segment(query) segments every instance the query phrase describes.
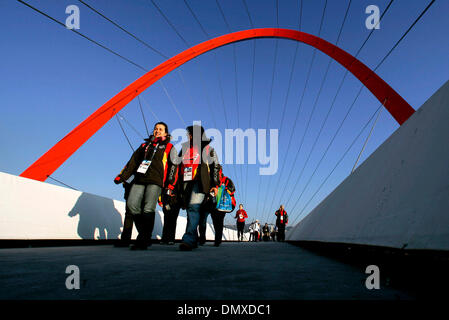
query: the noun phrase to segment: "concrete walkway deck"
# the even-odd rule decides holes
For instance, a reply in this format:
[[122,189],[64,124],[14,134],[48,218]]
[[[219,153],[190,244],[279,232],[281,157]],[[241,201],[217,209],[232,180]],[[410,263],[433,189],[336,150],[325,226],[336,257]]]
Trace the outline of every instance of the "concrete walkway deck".
[[[380,290],[368,290],[365,286],[365,281],[368,276],[364,271],[316,254],[287,243],[223,243],[218,249],[209,243],[192,252],[180,252],[177,246],[163,246],[155,243],[148,251],[131,251],[126,248],[115,248],[108,245],[91,246],[0,249],[0,299],[64,299],[158,299],[171,300],[175,299],[202,300],[228,299],[285,300],[289,299],[350,300],[367,300],[377,299],[390,300],[415,298],[406,293],[389,287],[382,283]],[[80,290],[68,290],[65,285],[66,278],[70,275],[65,272],[67,265],[77,265],[80,271]]]

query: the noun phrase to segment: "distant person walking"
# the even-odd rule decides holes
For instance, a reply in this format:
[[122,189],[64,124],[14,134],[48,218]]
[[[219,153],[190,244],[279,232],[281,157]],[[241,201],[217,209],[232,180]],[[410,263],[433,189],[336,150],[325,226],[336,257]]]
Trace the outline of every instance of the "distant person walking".
[[269,227],[267,223],[266,222],[262,229],[263,239],[263,241],[269,241],[270,239],[270,231]]
[[254,224],[254,240],[256,243],[259,239],[260,233],[260,224],[258,220],[256,220]]
[[288,217],[287,213],[284,209],[284,205],[280,205],[279,211],[278,209],[275,214],[277,218],[276,221],[276,226],[278,230],[277,235],[277,240],[280,241],[285,241],[285,229],[288,223]]
[[276,226],[275,228],[272,224],[271,229],[271,235],[270,233],[272,240],[272,241],[276,241]]
[[254,222],[252,222],[249,227],[249,240],[247,241],[252,241],[253,239],[254,233],[253,235],[254,229]]
[[239,206],[239,210],[237,211],[235,217],[233,218],[237,219],[237,223],[238,239],[239,241],[243,241],[243,234],[245,226],[245,219],[249,217],[248,216],[246,212],[243,208],[243,204],[240,204]]

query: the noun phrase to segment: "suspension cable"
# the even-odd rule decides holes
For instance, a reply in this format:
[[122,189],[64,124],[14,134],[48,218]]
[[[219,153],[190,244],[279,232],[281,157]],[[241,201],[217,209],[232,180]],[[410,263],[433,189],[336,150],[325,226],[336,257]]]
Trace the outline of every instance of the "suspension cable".
[[[146,42],[142,40],[127,30],[123,27],[119,25],[105,15],[100,12],[82,0],[77,0],[94,12],[99,15],[106,20],[135,39],[139,42],[143,44],[154,52],[158,54],[162,57],[166,59],[170,58],[169,57],[165,55],[158,50],[157,50]],[[160,83],[160,84],[163,88],[163,89],[171,104],[178,116],[184,124],[185,126],[185,123],[179,111],[169,93],[167,89],[163,83],[161,78]],[[142,115],[143,117],[143,113],[142,111]]]
[[[237,124],[237,128],[240,128],[240,124],[239,117],[240,111],[238,99],[238,85],[237,64],[236,49],[236,45],[234,42],[232,45],[233,51],[234,73],[234,79],[235,77],[234,86],[235,90],[236,106]],[[225,16],[224,12],[218,0],[216,0],[216,3],[220,13],[225,23],[229,33],[233,32],[232,31],[230,25],[227,20]],[[241,193],[243,201],[246,202],[246,196],[244,192],[244,185],[242,168],[243,167],[239,166],[240,172],[240,180],[242,183]]]
[[[289,142],[288,142],[286,154],[289,152],[291,144],[293,140],[293,136],[297,125],[300,112],[302,108],[303,102],[310,78],[311,73],[314,63],[316,55],[317,49],[314,48],[313,51],[312,57],[307,74],[306,79],[297,110],[294,123],[294,126],[292,130],[289,138]],[[324,19],[326,11],[327,5],[327,0],[325,0],[325,4],[324,5],[319,28],[318,37],[321,35],[322,28],[324,24]],[[282,168],[280,174],[281,176],[284,169],[286,161],[286,156],[284,159]],[[266,203],[266,199],[267,197],[265,197],[265,202],[263,203]],[[268,192],[267,191],[267,195],[268,197]]]
[[[332,174],[341,162],[346,156],[347,154],[361,135],[365,130],[374,117],[379,111],[382,107],[382,103],[371,116],[369,119],[352,142],[348,147],[342,156],[334,167],[323,182],[316,191],[306,204],[301,211],[295,218],[292,224],[293,225],[301,215],[302,213],[316,195]],[[293,211],[296,206],[296,203],[292,210]]]
[[[272,103],[272,96],[274,84],[275,76],[276,66],[278,51],[278,44],[279,40],[277,38],[275,41],[275,50],[274,55],[272,72],[269,99],[268,110],[266,123],[266,127],[268,130],[268,126],[270,118]],[[258,192],[257,195],[257,204],[256,209],[257,215],[259,212],[259,205],[260,191],[260,187],[262,183],[261,175],[259,174]],[[279,9],[278,0],[275,1],[276,5],[276,24],[278,28],[279,26]],[[265,201],[263,205],[263,210],[261,214],[263,217],[265,214]],[[265,198],[267,197],[269,188],[267,186],[266,190],[267,189]]]
[[141,133],[124,117],[120,112],[117,112],[117,113],[120,117],[121,120],[125,121],[126,124],[138,135],[143,139],[145,139]]
[[[200,28],[207,38],[209,39],[210,37],[208,33],[203,26],[193,10],[190,6],[186,0],[184,0],[184,2],[189,11],[192,15],[195,20],[200,27]],[[209,103],[207,103],[209,110],[212,115],[212,117],[214,124],[215,128],[218,128],[214,113],[212,111],[212,107],[210,102],[210,98],[208,92],[208,90],[204,90],[206,94],[207,102]],[[202,82],[203,84],[205,81],[202,72],[200,68],[200,74]]]
[[[334,60],[330,58],[326,69],[325,74],[321,83],[319,91],[314,103],[312,110],[304,135],[303,135],[299,149],[295,156],[294,164],[290,167],[290,171],[288,175],[287,181],[284,185],[284,190],[281,194],[281,198],[283,193],[285,192],[285,188],[288,182],[292,175],[293,169],[294,169],[299,158],[300,151],[303,145],[305,135],[310,124],[312,117],[317,105],[319,99],[321,95],[324,84],[326,81],[330,67]],[[335,44],[338,45],[346,21],[351,4],[352,0],[349,0],[345,13],[343,20],[338,33],[337,39]],[[278,188],[276,186],[272,200],[271,206],[272,206],[276,197]],[[312,150],[309,154],[309,159],[317,141],[314,142]],[[279,175],[277,186],[278,186],[281,179],[281,175]],[[300,179],[302,172],[299,176],[298,180]],[[320,131],[318,137],[321,133],[322,127]],[[285,165],[286,161],[282,164]],[[309,161],[307,159],[306,163]],[[304,166],[302,170],[306,167]]]
[[[140,65],[123,56],[111,49],[103,45],[89,37],[83,34],[75,29],[67,29],[75,33],[89,41],[109,52],[133,65],[146,72],[148,71],[147,69]],[[22,0],[16,0],[21,3],[42,15],[55,22],[66,29],[67,31],[66,25],[63,23],[45,13],[34,7]]]
[[115,116],[118,123],[120,127],[122,132],[126,139],[129,145],[133,152],[135,151],[127,135],[126,134],[124,129],[117,115],[117,113]]
[[[415,20],[412,24],[407,30],[404,34],[395,44],[392,48],[393,50],[389,50],[389,51],[386,56],[389,56],[391,53],[398,45],[405,37],[405,36],[412,28],[422,17],[424,14],[430,7],[430,6],[436,1],[432,0],[429,4]],[[303,191],[304,191],[306,187],[307,187],[320,164],[322,160],[320,160],[314,172],[305,187]],[[385,56],[373,70],[377,70],[384,62],[386,59]],[[365,86],[362,86],[356,98],[353,103],[356,101],[361,92],[364,87]],[[295,204],[295,208],[298,201],[299,203],[300,198],[299,197]],[[300,214],[302,214],[303,209],[305,208],[303,208]],[[329,149],[326,149],[326,154],[328,150]],[[346,118],[346,116],[343,121],[343,123]]]
[[47,175],[47,179],[48,178],[57,182],[65,186],[70,188],[71,189],[78,191],[79,191],[79,190],[75,188],[70,186],[70,185],[64,183],[54,178],[49,175]]
[[185,127],[187,127],[186,123],[180,113],[173,99],[169,93],[162,79],[160,79],[159,82],[163,89],[163,90],[167,96],[171,104],[175,110],[178,116],[183,123]]
[[[223,107],[226,124],[226,128],[230,128],[230,126],[228,122],[224,97],[224,91],[222,85],[218,61],[217,55],[214,51],[214,55],[215,67],[217,69],[217,73],[220,91],[221,97],[222,107]],[[215,1],[224,21],[229,32],[231,31],[230,27],[226,19],[219,3],[218,0]],[[237,180],[243,181],[238,177],[238,172],[234,165],[231,165],[234,171],[236,181]],[[241,188],[236,188],[237,192],[239,198],[243,198],[243,191],[239,189]],[[234,49],[235,49],[235,45],[233,44]],[[235,64],[235,59],[234,62]]]
[[115,22],[110,19],[106,16],[82,0],[77,0],[94,12],[99,15],[103,18],[111,23],[115,26],[120,29],[151,50],[166,59],[170,58],[169,57],[165,55],[155,48],[139,38]]
[[138,99],[138,104],[141,112],[145,127],[148,137],[150,136],[150,135],[147,124],[144,114],[141,103],[140,96],[139,94]]
[[143,95],[140,95],[138,96],[140,100],[140,96],[141,97],[143,101],[148,107],[148,108],[152,114],[153,116],[157,121],[158,122],[160,122],[160,119],[158,117],[153,111],[150,106],[150,105]]
[[[224,116],[226,125],[229,129],[229,124],[226,110],[225,106],[224,95],[222,85],[220,74],[218,61],[217,57],[216,52],[213,52],[213,56],[215,64],[218,82],[220,92],[220,96],[222,104],[222,107],[224,111]],[[204,34],[206,38],[210,38],[209,33],[205,29],[197,16],[191,7],[186,0],[183,0],[188,10],[191,14],[197,23]],[[208,99],[210,114],[214,115],[209,99]],[[237,180],[237,172],[234,166],[229,166],[232,167]],[[243,193],[236,187],[236,192],[239,196]],[[199,68],[202,79],[204,81],[202,70]],[[216,128],[217,126],[215,120],[214,116],[214,121]],[[224,159],[222,159],[222,160],[224,164]],[[207,93],[207,90],[204,91]]]
[[428,10],[435,2],[435,0],[431,0],[430,2],[417,18],[415,20],[401,37],[394,45],[375,68],[374,71],[376,71],[396,48],[399,44],[406,36],[416,24],[423,16]]
[[[209,40],[210,37],[200,22],[193,10],[190,6],[186,0],[184,0],[184,2],[189,11],[192,15],[200,27],[202,31],[206,36]],[[207,90],[203,90],[206,94],[207,101],[207,105],[212,116],[212,119],[216,128],[218,127],[217,124],[214,113],[212,112],[212,108],[209,95]],[[201,68],[197,68],[199,69],[199,74],[201,78],[204,89],[204,85],[205,81],[203,73]],[[189,46],[187,42],[185,42],[187,46]]]
[[[347,69],[340,83],[336,93],[334,97],[330,107],[320,129],[312,150],[313,151],[316,145],[316,142],[321,135],[323,129],[327,121],[331,111],[333,108],[336,101],[337,96],[338,96],[346,78],[349,72]],[[350,66],[354,62],[357,57],[370,38],[374,31],[374,28],[373,28],[356,53],[353,60],[352,60]],[[301,179],[296,179],[296,182],[290,193],[290,197],[287,197],[287,204],[292,200],[292,196],[300,180]],[[392,4],[394,0],[391,0],[382,14],[378,22],[379,23],[383,18]],[[285,191],[287,187],[288,183],[285,183],[281,197]],[[329,149],[334,140],[335,137],[333,137],[330,144],[328,147]],[[341,123],[339,128],[335,134],[336,135],[339,131],[343,123]],[[347,118],[348,113],[347,113],[343,121]],[[307,159],[304,167],[305,168],[308,161]],[[299,175],[302,176],[303,169]],[[352,109],[352,104],[348,112]],[[311,154],[310,152],[308,158],[310,158]],[[356,100],[360,93],[359,91]],[[291,177],[289,177],[288,180],[289,181]],[[323,157],[324,159],[324,154]]]
[[[119,54],[111,49],[105,46],[94,40],[79,32],[74,29],[68,29],[72,31],[100,47],[115,55],[146,72],[148,72],[148,69]],[[61,22],[41,11],[25,2],[21,0],[16,0],[29,7],[35,11],[41,14],[62,26],[65,28],[67,27]],[[161,84],[174,109],[184,124],[185,123],[176,106],[170,96],[161,79]],[[130,143],[128,138],[127,137],[128,143]],[[103,14],[102,17],[106,17]],[[120,127],[121,125],[119,121]],[[123,130],[122,128],[122,132],[124,132]],[[107,20],[110,21],[110,19]]]
[[[380,109],[375,120],[371,129],[367,137],[359,154],[357,158],[351,171],[352,174],[354,172],[361,157],[366,147],[369,140],[376,125],[383,108],[380,108]],[[385,102],[382,104],[385,105]],[[386,98],[385,101],[387,100]]]
[[[254,87],[254,78],[255,66],[256,44],[256,40],[254,40],[253,43],[253,60],[252,64],[251,83],[250,100],[249,121],[249,126],[247,127],[251,128],[252,118],[253,99]],[[254,29],[254,25],[250,15],[248,7],[245,0],[242,0],[252,29]],[[248,195],[248,170],[249,172],[248,165],[245,167],[246,171],[246,178],[245,176],[246,185],[245,194]]]

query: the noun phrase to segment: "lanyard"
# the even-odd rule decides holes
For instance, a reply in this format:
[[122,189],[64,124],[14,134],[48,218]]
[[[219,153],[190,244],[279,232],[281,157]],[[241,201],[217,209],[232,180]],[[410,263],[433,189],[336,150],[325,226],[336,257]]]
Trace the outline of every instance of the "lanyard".
[[[151,163],[154,157],[156,152],[159,145],[159,143],[157,143],[153,150],[153,152],[150,159],[149,160]],[[145,152],[144,161],[146,157],[147,156],[147,152]]]

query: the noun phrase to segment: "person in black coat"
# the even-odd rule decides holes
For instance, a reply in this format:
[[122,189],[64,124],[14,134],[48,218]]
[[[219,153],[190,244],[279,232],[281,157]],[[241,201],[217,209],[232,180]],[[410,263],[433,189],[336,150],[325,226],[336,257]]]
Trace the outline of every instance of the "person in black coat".
[[262,229],[263,239],[263,241],[269,241],[270,237],[269,227],[267,223],[266,222]]
[[183,251],[190,251],[198,246],[198,233],[197,229],[199,225],[201,216],[201,208],[207,193],[213,192],[215,193],[219,184],[219,174],[218,159],[215,150],[209,145],[211,140],[206,137],[204,127],[197,125],[186,127],[189,141],[183,144],[180,156],[179,182],[180,186],[179,193],[180,207],[187,210],[187,225],[179,249]]
[[170,142],[170,137],[167,125],[162,122],[157,122],[154,127],[153,133],[133,154],[131,158],[120,174],[113,180],[117,184],[124,182],[134,175],[134,182],[130,190],[128,198],[126,203],[127,209],[132,216],[139,234],[136,240],[136,244],[131,247],[132,250],[146,250],[151,243],[151,238],[154,225],[156,205],[161,194],[170,194],[175,187],[177,175],[172,173],[177,171],[177,167],[173,160],[176,159],[176,150]]
[[285,241],[285,230],[286,226],[288,223],[288,217],[287,213],[284,209],[284,205],[281,205],[279,210],[277,210],[275,214],[277,218],[276,219],[276,225],[278,230],[277,233],[277,237],[278,241]]

